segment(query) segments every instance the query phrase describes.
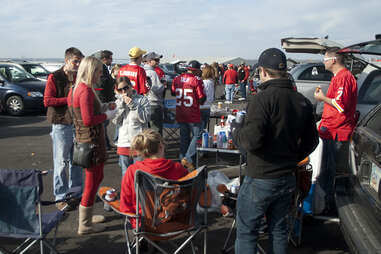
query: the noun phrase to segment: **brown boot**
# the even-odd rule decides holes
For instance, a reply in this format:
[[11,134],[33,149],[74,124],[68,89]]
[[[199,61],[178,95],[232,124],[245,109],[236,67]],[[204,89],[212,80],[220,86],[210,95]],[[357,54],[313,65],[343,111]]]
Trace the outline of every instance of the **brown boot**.
[[93,211],[93,207],[85,207],[81,205],[79,207],[79,221],[78,234],[81,235],[95,233],[101,232],[105,230],[105,227],[102,225],[93,225],[93,215],[92,217]]
[[195,169],[194,165],[185,158],[184,157],[181,161],[181,163],[184,167],[188,169],[189,172],[194,171],[192,170],[196,170]]

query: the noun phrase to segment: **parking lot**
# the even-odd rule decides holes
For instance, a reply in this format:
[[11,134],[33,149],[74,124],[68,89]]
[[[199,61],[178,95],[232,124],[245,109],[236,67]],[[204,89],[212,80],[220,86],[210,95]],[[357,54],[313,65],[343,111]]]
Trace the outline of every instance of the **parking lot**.
[[[53,168],[51,140],[49,135],[51,128],[44,115],[38,114],[30,114],[19,117],[14,117],[0,113],[0,156],[1,168],[20,169],[26,168],[49,169]],[[91,235],[77,236],[78,210],[69,212],[59,227],[57,237],[57,249],[62,253],[124,253],[123,218],[112,212],[104,212],[102,203],[96,202],[96,212],[106,215],[106,232]],[[310,218],[305,220],[303,232],[302,245],[296,249],[290,243],[290,253],[349,253],[339,228],[339,222],[335,221],[323,221]],[[227,218],[215,213],[209,215],[208,253],[219,253],[231,224],[233,218]],[[104,169],[104,178],[102,185],[113,186],[120,191],[121,171],[117,163],[117,155],[112,150],[109,154],[109,159]],[[44,176],[44,188],[43,199],[52,199],[52,175]],[[0,237],[0,247],[8,249],[18,242]],[[113,136],[113,126],[109,126],[109,136]],[[38,253],[38,248],[34,248],[30,253]],[[191,253],[187,249],[184,253]],[[211,159],[210,164],[215,162]],[[53,206],[48,209],[55,209]]]

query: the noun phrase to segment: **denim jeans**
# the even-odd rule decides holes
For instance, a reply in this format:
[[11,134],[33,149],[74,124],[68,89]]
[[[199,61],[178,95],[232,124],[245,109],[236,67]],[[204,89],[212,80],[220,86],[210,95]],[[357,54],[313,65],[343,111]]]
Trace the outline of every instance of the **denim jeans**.
[[318,183],[325,193],[325,207],[330,210],[334,205],[334,181],[337,170],[342,170],[347,168],[348,156],[348,141],[339,141],[333,140],[323,139],[323,151],[320,172],[317,178]]
[[257,253],[257,242],[261,221],[265,215],[268,226],[270,246],[269,253],[287,253],[288,240],[287,219],[286,217],[289,212],[292,200],[293,193],[296,186],[296,180],[294,174],[273,179],[259,179],[245,176],[244,180],[239,192],[237,204],[237,213],[236,217],[237,225],[237,236],[235,244],[235,254]]
[[122,177],[124,176],[125,172],[126,172],[128,167],[133,164],[137,161],[139,161],[143,160],[139,157],[135,156],[119,155],[119,166],[121,167],[122,173]]
[[234,90],[235,86],[234,84],[226,84],[225,87],[225,99],[228,101],[233,101]]
[[[201,123],[179,123],[180,127],[180,159],[181,159],[185,157],[187,161],[192,163],[192,158],[196,153],[197,140],[200,138],[201,132]],[[192,139],[190,135],[190,134],[192,133]]]
[[201,116],[201,131],[207,129],[209,121],[210,115],[210,109],[202,109],[200,110]]
[[246,82],[241,82],[240,85],[240,94],[242,98],[246,98]]
[[159,106],[151,106],[151,118],[149,122],[150,126],[150,128],[155,130],[159,132],[162,136],[163,125],[163,121],[164,115],[163,107]]
[[[53,189],[56,200],[62,199],[65,195],[69,188],[79,186],[83,187],[82,168],[77,166],[72,166],[73,151],[74,129],[72,125],[54,124],[52,126],[52,131],[50,134],[52,139],[53,151],[54,174],[53,175]],[[66,175],[68,171],[69,176]]]

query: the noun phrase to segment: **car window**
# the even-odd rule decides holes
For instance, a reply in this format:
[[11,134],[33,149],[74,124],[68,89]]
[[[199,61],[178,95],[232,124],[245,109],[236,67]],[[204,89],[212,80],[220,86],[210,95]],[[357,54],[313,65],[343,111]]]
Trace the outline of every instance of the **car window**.
[[333,75],[332,73],[326,70],[324,66],[311,66],[302,72],[298,79],[301,80],[321,81],[330,81]]
[[358,96],[358,103],[363,104],[373,104],[375,105],[380,103],[381,101],[381,71],[377,70],[376,70],[372,72],[371,72],[366,79],[365,79]]
[[28,72],[35,76],[48,75],[49,73],[48,71],[41,66],[39,65],[38,65],[27,64],[23,65],[24,69]]
[[376,133],[376,134],[381,136],[381,107],[367,122],[365,126],[371,130]]
[[0,66],[0,72],[4,77],[7,81],[12,82],[20,82],[24,80],[30,79],[34,79],[33,76],[23,70],[18,67],[10,65],[2,65],[4,66]]

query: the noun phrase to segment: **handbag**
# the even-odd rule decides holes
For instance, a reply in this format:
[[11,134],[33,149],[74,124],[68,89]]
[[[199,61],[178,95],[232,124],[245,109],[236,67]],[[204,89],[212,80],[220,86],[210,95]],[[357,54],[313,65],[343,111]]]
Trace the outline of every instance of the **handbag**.
[[78,166],[85,168],[91,168],[95,163],[95,149],[96,145],[91,143],[82,143],[75,141],[74,142],[73,159],[72,164]]
[[[79,166],[85,168],[90,168],[94,165],[96,164],[96,156],[95,151],[96,145],[91,143],[81,143],[74,140],[73,158],[72,163],[74,165]],[[72,117],[76,120],[75,115],[73,111],[73,105],[71,108]],[[74,89],[72,89],[72,94],[71,99],[72,97],[72,103],[74,103],[73,97],[74,91]]]

